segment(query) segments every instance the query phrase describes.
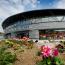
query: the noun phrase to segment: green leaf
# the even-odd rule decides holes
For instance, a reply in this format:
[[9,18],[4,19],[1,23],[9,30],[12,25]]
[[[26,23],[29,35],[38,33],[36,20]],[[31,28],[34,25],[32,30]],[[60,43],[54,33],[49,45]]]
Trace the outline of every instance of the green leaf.
[[5,65],[14,65],[11,63],[7,64]]

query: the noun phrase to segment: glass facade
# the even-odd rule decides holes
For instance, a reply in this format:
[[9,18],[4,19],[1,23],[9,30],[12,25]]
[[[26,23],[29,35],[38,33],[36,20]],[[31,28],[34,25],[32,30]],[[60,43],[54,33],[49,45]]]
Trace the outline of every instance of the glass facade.
[[43,24],[48,23],[52,22],[50,23],[55,22],[65,22],[65,16],[51,16],[53,17],[48,17],[42,18],[44,17],[39,18],[35,18],[26,20],[21,21],[23,20],[17,22],[12,25],[8,26],[5,30],[5,33],[13,32],[17,31],[30,30],[30,26],[33,25],[42,23],[40,24],[44,23]]

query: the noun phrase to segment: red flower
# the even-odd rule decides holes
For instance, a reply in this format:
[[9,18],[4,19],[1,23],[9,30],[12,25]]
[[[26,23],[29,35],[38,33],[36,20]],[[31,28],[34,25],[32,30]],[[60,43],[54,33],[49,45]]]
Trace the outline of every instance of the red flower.
[[58,51],[56,47],[53,51],[53,56],[57,56],[59,52]]

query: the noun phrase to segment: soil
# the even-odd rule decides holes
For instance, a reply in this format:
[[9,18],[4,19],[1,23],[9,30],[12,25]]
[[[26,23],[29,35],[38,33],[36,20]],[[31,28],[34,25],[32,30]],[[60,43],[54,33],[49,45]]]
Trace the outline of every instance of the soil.
[[17,59],[13,65],[35,65],[36,63],[36,61],[40,60],[41,58],[38,59],[37,55],[36,57],[36,51],[37,53],[38,49],[35,44],[34,47],[31,49],[24,49],[24,52],[17,52],[19,51],[16,52],[17,58]]
[[[31,49],[23,48],[24,50],[24,52],[21,51],[21,49],[17,50],[15,50],[12,48],[7,48],[6,52],[7,51],[8,53],[8,51],[12,53],[12,54],[15,53],[17,58],[15,62],[14,61],[13,65],[36,65],[36,62],[40,61],[42,58],[38,56],[36,56],[37,51],[39,50],[36,44],[33,44],[33,48]],[[0,44],[0,48],[1,47],[5,45],[3,40]]]
[[[42,60],[42,57],[38,56],[36,56],[36,54],[39,49],[36,44],[34,44],[32,49],[30,49],[22,48],[24,49],[23,53],[20,48],[20,50],[14,50],[13,48],[9,48],[5,51],[9,51],[16,54],[17,58],[17,60],[12,64],[15,65],[36,65],[36,62],[40,62],[38,61]],[[65,60],[65,54],[60,54],[59,57],[60,58],[63,60],[61,61]],[[1,44],[0,42],[0,47],[4,45],[4,42],[2,42]]]

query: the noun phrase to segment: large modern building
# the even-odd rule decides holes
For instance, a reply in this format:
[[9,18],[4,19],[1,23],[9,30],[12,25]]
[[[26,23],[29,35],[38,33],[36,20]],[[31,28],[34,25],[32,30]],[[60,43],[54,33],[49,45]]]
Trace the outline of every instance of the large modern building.
[[23,38],[21,37],[26,36],[32,39],[38,39],[43,37],[44,38],[64,38],[65,36],[65,9],[46,9],[42,10],[35,10],[21,13],[8,17],[2,24],[3,30],[4,28],[5,36],[8,37],[16,37]]

